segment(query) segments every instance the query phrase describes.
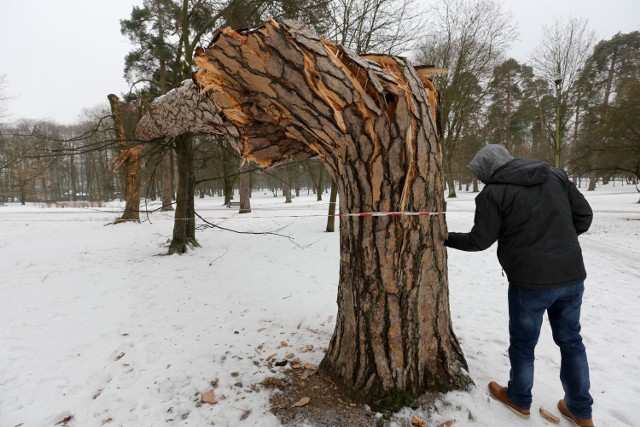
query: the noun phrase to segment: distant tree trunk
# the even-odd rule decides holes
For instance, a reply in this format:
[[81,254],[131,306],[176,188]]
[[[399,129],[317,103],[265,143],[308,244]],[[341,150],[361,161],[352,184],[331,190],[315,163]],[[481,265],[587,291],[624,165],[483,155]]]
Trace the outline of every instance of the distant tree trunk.
[[[185,88],[161,99],[152,116],[138,128],[140,137],[151,138],[160,134],[176,133],[185,126],[206,131],[198,117],[222,117],[242,133],[244,140],[235,149],[266,167],[288,158],[319,156],[338,185],[341,212],[439,212],[445,209],[440,148],[433,124],[435,107],[412,65],[404,59],[370,54],[367,61],[315,35],[296,22],[269,22],[254,31],[223,30],[208,49],[198,50],[195,61],[199,68],[193,79],[201,87]],[[447,260],[444,244],[446,229],[445,216],[382,216],[353,217],[340,222],[340,270],[338,290],[336,328],[320,368],[345,392],[380,409],[400,409],[428,390],[441,392],[466,388],[470,383],[463,354],[452,329],[448,297]],[[175,101],[181,106],[197,104],[180,116],[169,106]],[[219,133],[224,126],[210,126],[209,133]]]
[[597,172],[593,172],[589,173],[589,180],[588,191],[595,191],[598,177],[596,173]]
[[70,195],[69,201],[77,201],[77,190],[76,186],[77,180],[77,171],[75,163],[75,157],[72,153],[70,156],[70,179],[69,177],[70,185],[69,187]]
[[447,166],[446,169],[446,182],[448,190],[448,198],[457,198],[455,187],[455,183],[453,175],[452,165],[452,161],[451,156],[445,156]]
[[19,187],[19,194],[20,204],[22,205],[26,205],[27,191],[27,182],[26,180],[22,180]]
[[189,247],[200,247],[195,236],[195,208],[194,204],[195,192],[195,176],[193,168],[193,139],[191,135],[182,135],[176,139],[175,149],[178,167],[178,189],[176,197],[176,204],[173,236],[168,251],[168,255],[176,253],[181,254],[186,252]]
[[324,171],[325,167],[316,160],[305,161],[305,167],[308,173],[311,180],[312,189],[313,193],[317,195],[317,201],[322,201],[322,196],[324,185]]
[[141,180],[141,166],[139,158],[142,150],[140,145],[128,147],[125,129],[121,116],[119,106],[119,98],[115,95],[111,93],[108,97],[110,104],[117,139],[122,150],[120,155],[113,162],[121,162],[116,166],[115,172],[124,167],[125,179],[125,209],[121,217],[114,222],[116,224],[131,221],[140,222],[139,214],[140,208]]
[[220,146],[222,150],[223,174],[224,205],[228,205],[233,197],[233,191],[234,193],[233,184],[233,178],[230,176],[231,174],[229,159],[229,155],[224,142],[220,142]]
[[282,175],[283,189],[283,193],[285,197],[285,203],[292,203],[291,190],[290,176],[289,165],[289,161],[282,166]]
[[331,190],[330,197],[327,222],[326,232],[335,232],[335,223],[336,203],[337,199],[338,187],[334,180],[332,180]]
[[318,177],[316,183],[316,191],[317,201],[322,201],[323,186],[324,176],[324,169],[326,169],[322,166],[318,168]]
[[248,160],[243,160],[239,169],[240,179],[240,204],[239,213],[250,213],[251,211],[250,198],[251,194],[251,190],[250,173],[251,167]]
[[[615,73],[615,69],[617,60],[617,49],[614,49],[609,67],[608,66],[607,77],[603,99],[603,106],[607,107],[609,104],[611,93],[612,86]],[[598,176],[596,171],[591,171],[589,175],[589,182],[588,191],[595,191],[597,183]],[[595,158],[598,155],[595,154],[591,154],[590,158],[592,167],[596,162]]]
[[170,146],[164,153],[162,159],[161,167],[162,171],[162,211],[172,211],[174,210],[172,202],[173,191],[172,187],[171,176],[171,160],[170,153],[172,149]]

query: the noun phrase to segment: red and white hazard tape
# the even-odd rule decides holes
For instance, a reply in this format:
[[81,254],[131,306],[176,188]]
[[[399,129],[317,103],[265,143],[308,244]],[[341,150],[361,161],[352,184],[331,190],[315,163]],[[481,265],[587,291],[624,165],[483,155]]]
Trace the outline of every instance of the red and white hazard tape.
[[438,211],[436,212],[381,212],[359,213],[354,213],[334,214],[334,216],[339,217],[370,217],[393,216],[430,216],[443,215],[446,213],[443,211]]
[[[447,214],[443,211],[435,211],[433,212],[376,212],[354,213],[339,213],[331,215],[325,214],[289,215],[256,216],[250,215],[241,215],[210,217],[203,219],[216,220],[245,219],[264,219],[287,218],[300,218],[323,217],[333,216],[336,217],[382,217],[389,216],[393,217],[408,216],[418,216],[427,217]],[[100,221],[100,219],[81,219],[77,218],[70,220],[63,219],[59,220],[53,219],[36,219],[32,218],[18,219],[4,219],[0,218],[0,222],[68,222],[91,221]],[[194,218],[178,218],[166,216],[165,219],[190,221]],[[96,212],[99,213],[116,213],[114,212]],[[255,211],[259,212],[259,208]],[[97,213],[92,211],[91,213]]]

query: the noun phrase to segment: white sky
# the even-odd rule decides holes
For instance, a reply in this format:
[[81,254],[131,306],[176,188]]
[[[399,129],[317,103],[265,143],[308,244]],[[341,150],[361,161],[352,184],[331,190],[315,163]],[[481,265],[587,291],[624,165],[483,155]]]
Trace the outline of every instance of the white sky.
[[[9,121],[22,118],[39,119],[51,119],[67,125],[76,121],[84,109],[107,103],[106,96],[110,93],[120,94],[129,90],[123,76],[124,55],[131,49],[128,42],[120,33],[119,20],[129,17],[133,5],[142,4],[142,0],[0,0],[0,42],[2,57],[0,64],[0,75],[5,75],[6,94],[13,98],[8,104]],[[514,43],[510,55],[521,61],[526,60],[541,38],[542,26],[552,24],[554,16],[587,18],[591,29],[596,32],[598,40],[609,38],[618,32],[640,31],[640,0],[538,0],[534,1],[504,0],[504,7],[512,12],[520,37]],[[435,0],[420,0],[432,5]]]

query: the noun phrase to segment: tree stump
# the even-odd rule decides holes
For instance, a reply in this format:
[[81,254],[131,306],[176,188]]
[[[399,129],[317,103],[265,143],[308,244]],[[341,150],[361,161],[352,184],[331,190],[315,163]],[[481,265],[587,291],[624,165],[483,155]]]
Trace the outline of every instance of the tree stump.
[[[195,59],[198,69],[192,81],[153,103],[138,127],[137,136],[144,139],[190,132],[223,133],[231,137],[241,155],[266,167],[285,159],[317,156],[323,161],[339,188],[340,212],[444,212],[442,157],[435,127],[435,97],[430,86],[427,91],[415,68],[406,59],[379,55],[360,57],[312,33],[295,21],[269,21],[254,31],[221,30],[207,49],[198,48]],[[446,391],[464,388],[470,384],[462,351],[452,330],[449,307],[446,251],[443,243],[447,233],[444,215],[414,216],[349,217],[340,222],[340,266],[337,325],[321,367],[346,392],[378,409],[407,404],[425,391]]]

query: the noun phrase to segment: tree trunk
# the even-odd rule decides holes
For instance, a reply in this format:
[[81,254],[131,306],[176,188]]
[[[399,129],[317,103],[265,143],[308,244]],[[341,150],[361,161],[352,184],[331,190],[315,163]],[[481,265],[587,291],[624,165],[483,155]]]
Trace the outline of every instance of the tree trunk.
[[251,192],[250,173],[251,167],[248,160],[243,160],[239,169],[240,179],[240,187],[239,191],[240,195],[240,202],[239,213],[251,213],[250,198]]
[[327,221],[326,232],[335,232],[335,219],[336,205],[337,199],[338,187],[334,180],[332,180],[331,190],[330,197],[328,213],[328,217]]
[[322,201],[323,186],[324,174],[324,168],[325,167],[321,166],[318,169],[318,178],[316,182],[316,191],[317,201]]
[[588,191],[595,191],[596,187],[597,181],[598,176],[597,176],[596,172],[590,172],[589,175],[589,183],[587,192]]
[[222,151],[223,173],[223,179],[224,201],[224,205],[228,205],[233,197],[233,191],[234,193],[233,184],[233,178],[229,175],[231,175],[231,166],[229,162],[229,155],[226,150],[224,142],[221,142],[220,145]]
[[323,176],[325,167],[321,164],[315,160],[305,162],[305,166],[308,172],[311,179],[313,193],[317,195],[317,201],[322,201],[323,183],[324,178]]
[[27,192],[26,188],[27,186],[27,182],[23,180],[21,183],[19,192],[20,196],[20,204],[22,205],[26,205]]
[[[196,54],[198,69],[193,79],[201,87],[166,95],[158,104],[152,116],[139,127],[139,138],[166,135],[184,127],[207,130],[199,116],[222,117],[243,135],[235,145],[239,152],[265,166],[290,158],[320,157],[338,186],[341,212],[441,212],[445,208],[440,148],[431,112],[436,110],[414,68],[404,59],[378,55],[366,56],[367,61],[311,33],[297,22],[269,22],[254,31],[223,30],[206,50],[200,49]],[[378,409],[399,409],[427,390],[443,392],[467,387],[470,383],[463,354],[452,329],[448,299],[447,260],[444,244],[447,232],[444,215],[351,217],[340,222],[340,266],[337,325],[321,367],[344,391]],[[167,106],[174,102],[187,106],[196,101],[196,110],[178,114]],[[223,127],[210,125],[209,134],[229,130]]]
[[174,210],[172,202],[172,198],[173,194],[171,178],[171,156],[170,158],[171,146],[163,154],[161,166],[162,170],[162,211],[170,211]]
[[447,168],[446,179],[448,191],[448,197],[451,198],[456,198],[457,196],[455,188],[455,182],[453,177],[452,164],[451,158],[449,155],[447,158]]
[[140,208],[141,180],[141,166],[139,158],[142,150],[140,145],[129,147],[127,141],[126,134],[119,107],[119,98],[115,95],[111,93],[108,97],[110,104],[117,139],[122,150],[121,153],[113,162],[121,162],[115,167],[115,172],[124,167],[125,177],[125,208],[121,217],[114,222],[115,224],[132,221],[136,222],[140,222],[139,214]]
[[291,192],[291,185],[290,180],[289,165],[287,161],[282,167],[282,172],[281,177],[282,175],[283,189],[283,193],[285,197],[285,203],[292,203]]
[[176,253],[181,254],[186,252],[189,247],[200,247],[195,237],[195,209],[194,205],[195,191],[195,177],[193,167],[193,143],[192,136],[188,135],[184,135],[176,139],[175,149],[178,167],[178,189],[176,197],[176,204],[173,236],[168,251],[168,255]]
[[77,180],[77,173],[75,162],[75,157],[72,153],[70,156],[70,179],[69,177],[70,184],[69,188],[70,194],[70,201],[77,201],[77,190],[76,186]]

